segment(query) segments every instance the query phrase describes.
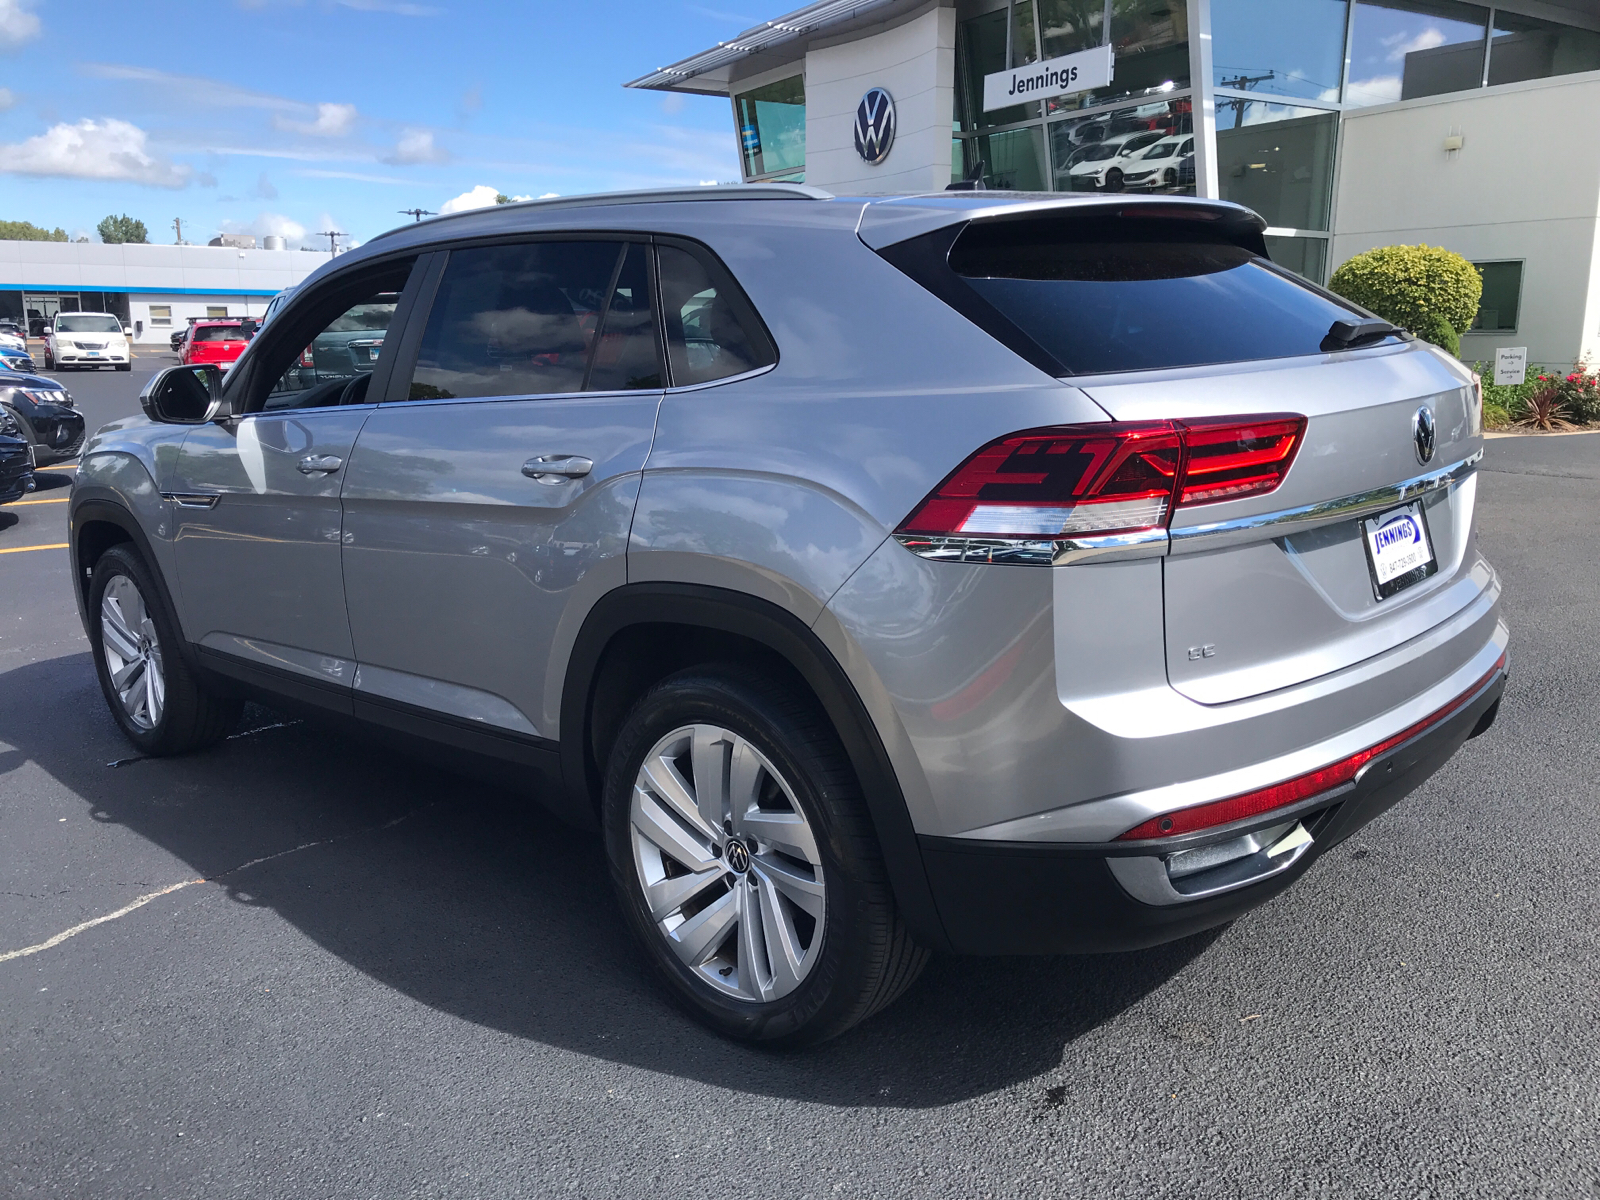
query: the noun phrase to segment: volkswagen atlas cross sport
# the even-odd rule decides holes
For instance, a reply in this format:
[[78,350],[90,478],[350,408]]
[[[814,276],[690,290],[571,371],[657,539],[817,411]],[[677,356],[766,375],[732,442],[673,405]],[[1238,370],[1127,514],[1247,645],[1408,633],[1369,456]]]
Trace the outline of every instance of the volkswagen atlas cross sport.
[[[508,205],[404,226],[328,263],[293,294],[223,380],[214,368],[173,367],[150,380],[140,416],[103,427],[87,446],[72,497],[71,545],[82,615],[111,714],[144,754],[179,754],[224,737],[248,696],[512,765],[532,797],[603,838],[623,916],[672,995],[714,1028],[738,1038],[796,1045],[840,1033],[905,990],[930,952],[1053,954],[1144,947],[1226,922],[1284,890],[1319,858],[1413,789],[1494,718],[1507,664],[1498,580],[1474,543],[1474,500],[1483,416],[1475,377],[1457,362],[1269,262],[1258,216],[1229,204],[1172,198],[965,193],[862,201],[795,186],[751,186]],[[324,377],[311,347],[355,312],[382,354]]]

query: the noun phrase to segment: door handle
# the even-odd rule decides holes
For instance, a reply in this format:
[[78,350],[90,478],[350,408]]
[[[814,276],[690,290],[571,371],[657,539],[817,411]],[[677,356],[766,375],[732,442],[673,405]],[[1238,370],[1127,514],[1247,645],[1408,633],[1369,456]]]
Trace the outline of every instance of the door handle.
[[521,472],[535,481],[549,485],[557,485],[565,479],[577,479],[588,475],[593,467],[593,461],[586,457],[574,455],[546,455],[531,458],[522,465]]
[[300,459],[297,465],[300,472],[307,475],[319,473],[330,474],[339,470],[343,464],[343,459],[333,455],[311,455]]

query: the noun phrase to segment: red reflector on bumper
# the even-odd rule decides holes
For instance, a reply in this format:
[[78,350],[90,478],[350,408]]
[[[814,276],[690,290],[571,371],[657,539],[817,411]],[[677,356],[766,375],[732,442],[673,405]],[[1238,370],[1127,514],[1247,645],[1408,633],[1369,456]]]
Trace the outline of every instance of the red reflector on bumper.
[[1493,668],[1464,693],[1434,713],[1389,738],[1330,765],[1267,788],[1169,813],[1149,820],[1119,836],[1118,840],[1137,840],[1172,837],[1235,822],[1299,802],[1349,783],[1368,762],[1399,746],[1449,717],[1472,700],[1503,668],[1507,659],[1503,653]]

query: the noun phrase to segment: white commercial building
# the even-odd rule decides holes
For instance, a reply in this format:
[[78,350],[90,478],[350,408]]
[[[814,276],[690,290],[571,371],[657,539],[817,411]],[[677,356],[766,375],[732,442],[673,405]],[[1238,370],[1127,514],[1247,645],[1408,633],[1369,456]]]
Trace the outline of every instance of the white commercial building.
[[273,294],[298,283],[329,258],[326,252],[178,245],[80,243],[0,240],[0,319],[28,320],[33,327],[62,311],[100,311],[118,315],[133,331],[136,344],[167,346],[171,332],[185,327],[191,317],[260,316]]
[[1379,245],[1427,243],[1463,253],[1484,275],[1484,296],[1475,328],[1462,339],[1462,358],[1492,360],[1499,346],[1526,346],[1532,363],[1600,361],[1600,74],[1600,0],[1519,0],[1492,6],[1453,0],[822,0],[634,81],[627,86],[729,96],[746,182],[794,179],[843,195],[937,191],[957,182],[1026,191],[1099,190],[1194,194],[1246,203],[1267,219],[1273,258],[1321,283],[1351,254]]

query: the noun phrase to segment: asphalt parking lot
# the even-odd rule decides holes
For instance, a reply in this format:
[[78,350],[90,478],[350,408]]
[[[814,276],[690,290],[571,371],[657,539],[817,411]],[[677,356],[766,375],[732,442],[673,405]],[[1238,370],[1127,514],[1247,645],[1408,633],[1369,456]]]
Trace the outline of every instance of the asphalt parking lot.
[[[3,551],[64,542],[68,470],[20,505],[0,508],[0,1172],[6,1197],[479,1197],[1600,1196],[1600,887],[1600,737],[1595,736],[1600,662],[1600,435],[1493,440],[1478,482],[1482,544],[1504,578],[1513,672],[1498,723],[1404,804],[1331,854],[1286,895],[1221,931],[1153,951],[1111,958],[936,960],[912,992],[875,1020],[812,1053],[780,1056],[729,1046],[686,1022],[655,990],[612,907],[599,849],[502,793],[259,709],[248,713],[247,734],[190,759],[134,761],[102,704],[59,550]],[[93,426],[132,410],[151,359],[131,375],[65,375]]]

